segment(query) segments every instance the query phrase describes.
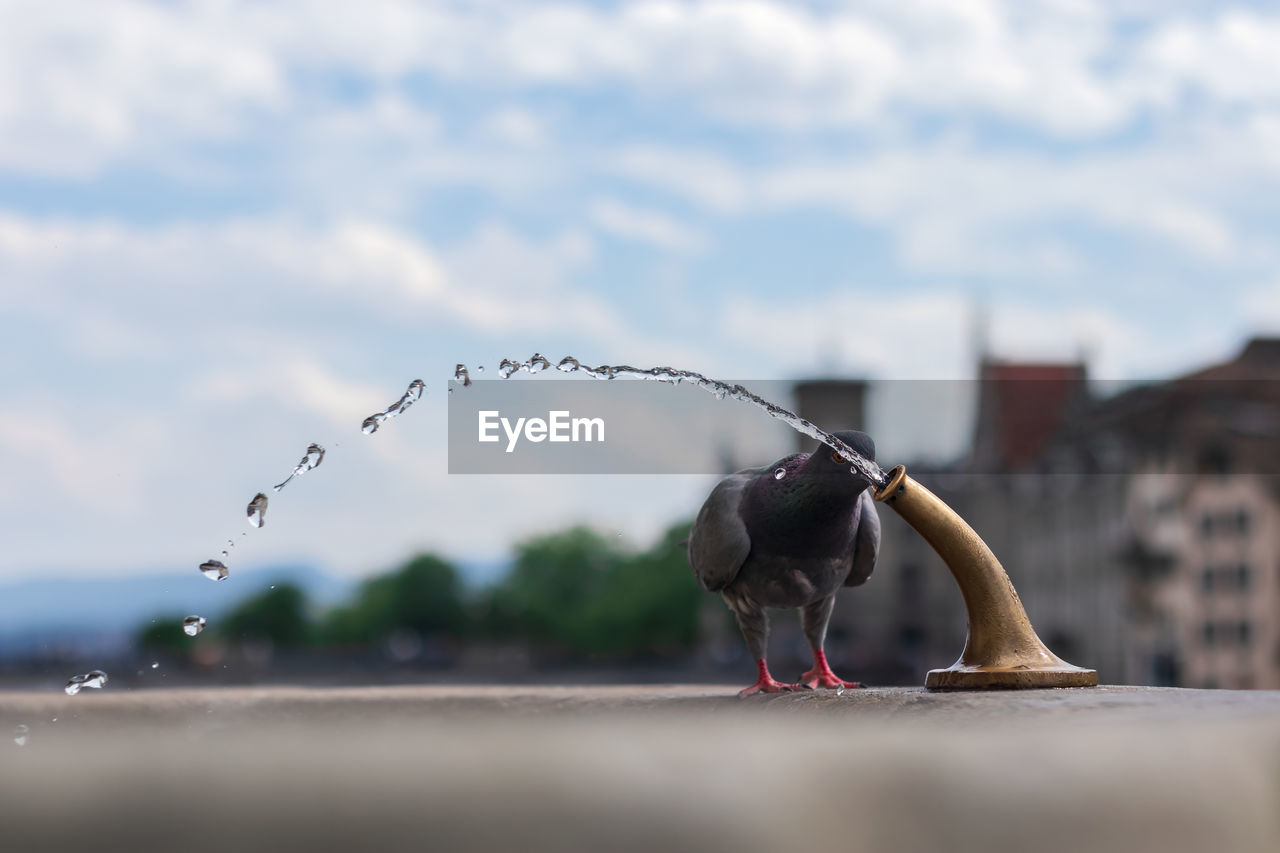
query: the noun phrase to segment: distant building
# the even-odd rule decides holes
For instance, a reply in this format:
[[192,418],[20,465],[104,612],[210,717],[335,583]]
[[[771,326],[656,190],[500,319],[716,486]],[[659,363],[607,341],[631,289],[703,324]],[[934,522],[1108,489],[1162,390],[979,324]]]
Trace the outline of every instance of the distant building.
[[1010,575],[1040,636],[1054,651],[1071,662],[1098,669],[1102,681],[1203,687],[1280,688],[1280,457],[1280,340],[1256,339],[1233,360],[1182,377],[1090,399],[1082,365],[982,364],[979,412],[971,456],[951,480],[948,500],[989,543]]
[[[830,432],[849,429],[863,429],[865,422],[864,402],[867,383],[862,380],[825,378],[796,381],[793,390],[795,413]],[[817,447],[817,440],[796,432],[797,452],[810,452]]]
[[[935,467],[906,462],[910,474],[955,509],[983,537],[1009,574],[1038,633],[1051,649],[1072,663],[1097,669],[1103,683],[1280,689],[1280,338],[1250,340],[1236,358],[1174,379],[1100,393],[1081,363],[1025,363],[982,358],[975,390],[979,402],[970,450],[961,460]],[[948,569],[926,543],[890,510],[881,505],[882,540],[879,564],[867,585],[842,592],[829,627],[828,652],[838,673],[875,684],[920,684],[927,669],[951,665],[963,650],[967,627],[964,605]],[[820,425],[841,428],[863,424],[865,382],[834,379],[797,383],[797,412]],[[806,650],[793,616],[778,618],[771,653],[781,678],[790,676],[786,666],[806,664]]]

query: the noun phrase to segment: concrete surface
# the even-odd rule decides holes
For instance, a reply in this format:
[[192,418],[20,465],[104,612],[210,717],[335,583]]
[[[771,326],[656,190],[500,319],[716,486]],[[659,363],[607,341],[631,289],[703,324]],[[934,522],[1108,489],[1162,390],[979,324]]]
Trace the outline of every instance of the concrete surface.
[[445,850],[1047,850],[1280,851],[1280,692],[1201,691],[1127,687],[988,693],[930,693],[915,689],[879,689],[756,697],[739,703],[728,686],[534,688],[485,687],[273,688],[114,692],[108,688],[71,697],[58,693],[0,693],[0,721],[9,733],[26,724],[27,743],[0,742],[0,846],[5,850],[78,848],[181,851],[254,849]]

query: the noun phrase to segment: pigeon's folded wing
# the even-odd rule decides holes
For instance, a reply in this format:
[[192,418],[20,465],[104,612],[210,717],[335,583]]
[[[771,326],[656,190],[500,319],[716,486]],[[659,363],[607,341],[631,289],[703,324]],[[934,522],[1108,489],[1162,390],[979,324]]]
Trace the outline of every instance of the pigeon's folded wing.
[[852,567],[843,585],[850,587],[861,585],[867,581],[872,573],[877,559],[881,530],[880,519],[870,490],[863,492],[859,498],[859,514],[855,536],[854,550],[851,557]]
[[732,582],[750,553],[751,543],[746,527],[739,513],[739,509],[744,489],[762,469],[748,469],[729,476],[717,484],[700,510],[691,530],[688,547],[689,562],[698,581],[703,588],[710,591],[719,591]]

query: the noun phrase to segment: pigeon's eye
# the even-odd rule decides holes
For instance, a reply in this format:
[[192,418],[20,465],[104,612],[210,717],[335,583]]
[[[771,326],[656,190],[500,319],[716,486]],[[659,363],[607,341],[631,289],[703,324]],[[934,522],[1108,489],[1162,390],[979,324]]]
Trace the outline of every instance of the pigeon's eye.
[[831,456],[832,461],[838,463],[842,463],[845,461],[838,451],[832,451]]

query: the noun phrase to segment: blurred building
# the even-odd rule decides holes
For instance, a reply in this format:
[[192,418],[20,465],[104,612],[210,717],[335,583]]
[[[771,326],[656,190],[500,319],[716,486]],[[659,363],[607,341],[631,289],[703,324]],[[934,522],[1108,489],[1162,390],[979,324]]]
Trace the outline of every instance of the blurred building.
[[[865,422],[865,403],[866,383],[859,379],[819,379],[799,380],[793,385],[794,411],[802,417],[830,432],[852,429],[863,429]],[[809,453],[817,447],[817,440],[796,432],[797,452]]]
[[[907,464],[911,474],[959,512],[986,541],[1007,569],[1039,634],[1054,651],[1071,662],[1097,669],[1103,682],[1280,689],[1280,339],[1254,339],[1233,360],[1166,381],[1120,388],[1091,386],[1083,363],[1025,363],[982,358],[974,391],[979,400],[970,450],[965,457],[943,467]],[[843,592],[831,623],[828,651],[848,675],[879,684],[919,684],[928,669],[951,665],[962,651],[967,627],[964,605],[945,565],[895,514],[882,508],[882,549],[876,572],[865,586]],[[811,379],[796,385],[797,413],[821,425],[858,426],[863,422],[865,382]],[[780,662],[803,663],[807,652],[792,617],[777,618],[771,654]]]
[[[1107,544],[1087,557],[1103,559],[1108,578],[1098,580],[1106,589],[1124,592],[1123,632],[1116,645],[1124,649],[1123,666],[1111,662],[1112,652],[1098,648],[1095,653],[1117,680],[1196,687],[1280,688],[1280,455],[1280,339],[1254,339],[1232,360],[1165,382],[1129,389],[1102,399],[1064,425],[1039,462],[1046,483],[1073,483],[1077,498],[1065,501],[1079,514],[1085,501],[1096,500],[1115,517],[1097,517],[1080,539]],[[1076,635],[1088,635],[1103,620],[1101,636],[1110,647],[1113,604],[1099,600],[1100,610],[1071,618]],[[1027,597],[1046,595],[1044,563],[1033,564]],[[1091,581],[1093,567],[1078,566],[1072,585]]]

